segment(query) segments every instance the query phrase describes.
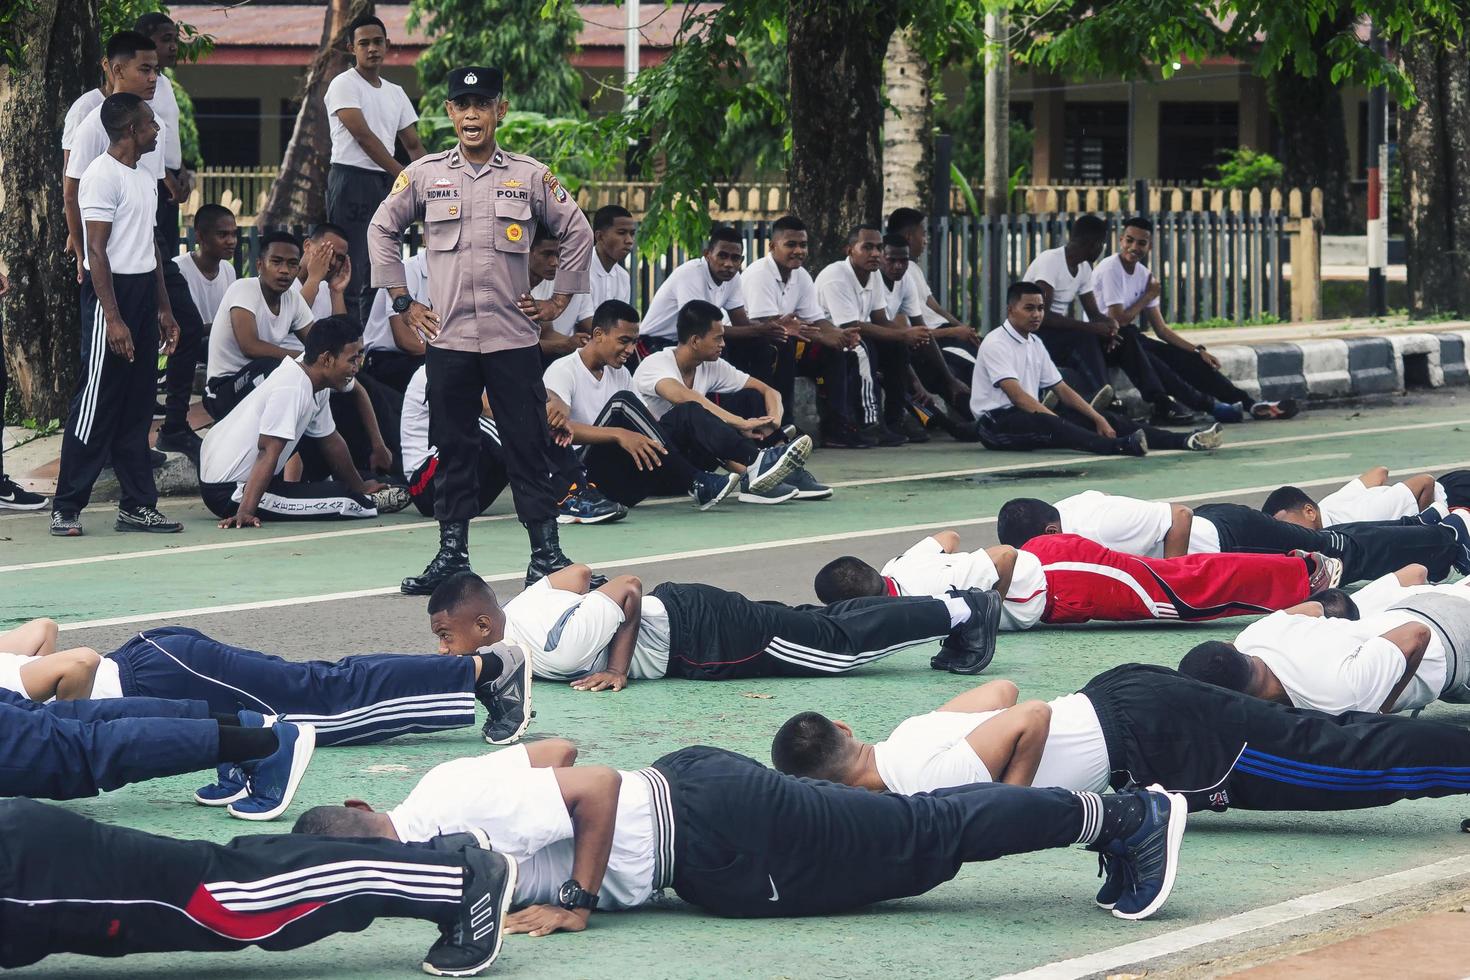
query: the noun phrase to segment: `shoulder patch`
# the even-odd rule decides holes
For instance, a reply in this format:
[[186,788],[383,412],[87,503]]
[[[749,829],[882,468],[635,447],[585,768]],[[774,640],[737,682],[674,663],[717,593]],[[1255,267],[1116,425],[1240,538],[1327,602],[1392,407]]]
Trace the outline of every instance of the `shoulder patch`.
[[395,195],[403,191],[409,186],[410,178],[406,170],[400,171],[392,185],[389,193]]
[[566,203],[568,197],[566,191],[560,184],[556,177],[548,170],[542,177],[543,183],[547,184],[547,190],[555,199],[559,203]]

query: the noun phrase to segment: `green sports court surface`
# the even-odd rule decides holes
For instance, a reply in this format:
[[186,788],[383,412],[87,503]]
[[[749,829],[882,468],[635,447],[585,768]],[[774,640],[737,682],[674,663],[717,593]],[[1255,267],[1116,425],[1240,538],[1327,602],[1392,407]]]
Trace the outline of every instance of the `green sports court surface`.
[[[1124,923],[1093,907],[1096,861],[1087,851],[1060,850],[971,867],[933,893],[838,918],[728,922],[705,916],[674,899],[646,911],[597,915],[583,934],[509,938],[493,974],[520,977],[756,977],[991,976],[1045,967],[1056,977],[1106,973],[1162,952],[1173,966],[1204,957],[1206,939],[1248,946],[1306,913],[1378,895],[1411,897],[1470,873],[1470,837],[1458,831],[1470,805],[1452,798],[1349,814],[1201,814],[1192,820],[1173,897],[1156,919]],[[1146,460],[1055,454],[998,454],[944,440],[902,450],[816,453],[809,468],[840,489],[832,501],[771,507],[728,504],[701,516],[680,500],[640,507],[621,525],[562,529],[567,553],[608,573],[638,573],[649,587],[662,580],[706,581],[760,598],[812,602],[811,576],[827,559],[848,552],[879,562],[933,529],[956,527],[969,548],[994,543],[994,516],[1005,499],[1019,495],[1056,499],[1089,487],[1159,500],[1255,502],[1286,481],[1322,492],[1378,463],[1403,473],[1470,466],[1470,406],[1440,397],[1361,408],[1325,408],[1292,423],[1232,426],[1226,448],[1211,455],[1160,453]],[[83,515],[89,534],[74,542],[49,539],[44,515],[0,516],[0,629],[43,614],[64,623],[63,644],[112,649],[135,629],[177,621],[241,645],[302,659],[365,652],[431,650],[423,600],[397,595],[397,580],[420,567],[434,549],[435,528],[410,512],[364,526],[277,525],[254,531],[219,531],[197,500],[172,500],[163,509],[188,525],[172,537],[113,534],[110,509],[100,505]],[[1232,636],[1242,621],[1205,626],[1086,627],[1004,635],[991,670],[976,681],[928,670],[929,649],[904,653],[846,678],[723,683],[637,682],[620,694],[586,694],[538,682],[532,736],[561,735],[579,742],[582,761],[635,769],[681,746],[706,742],[767,759],[770,735],[785,717],[808,707],[847,721],[870,740],[987,677],[1011,677],[1027,697],[1047,698],[1076,689],[1097,672],[1128,660],[1172,665],[1198,639]],[[282,830],[306,807],[355,797],[393,805],[437,762],[488,750],[474,729],[319,752],[287,818],[267,829],[191,804],[198,776],[158,780],[66,806],[101,819],[167,834],[222,840],[263,829]],[[413,975],[435,932],[426,922],[390,921],[295,953],[143,956],[115,961],[56,956],[29,970],[46,976],[401,977]],[[472,527],[474,565],[507,598],[516,592],[527,549],[504,499]],[[1438,705],[1431,716],[1470,723],[1465,708]]]

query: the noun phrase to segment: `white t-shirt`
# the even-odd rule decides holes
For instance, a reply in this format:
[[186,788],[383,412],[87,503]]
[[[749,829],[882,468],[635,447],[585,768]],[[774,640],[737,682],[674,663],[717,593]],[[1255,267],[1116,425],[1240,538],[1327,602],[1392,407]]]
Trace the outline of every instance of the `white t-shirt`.
[[[157,181],[140,166],[128,167],[108,153],[103,153],[88,165],[80,180],[78,202],[83,224],[84,255],[87,241],[86,222],[111,222],[106,249],[108,263],[113,274],[142,274],[154,271],[157,266],[154,238],[157,204]],[[90,271],[90,260],[86,258],[83,266]]]
[[[660,418],[674,406],[656,393],[657,384],[664,379],[673,379],[681,384],[685,383],[675,357],[676,348],[667,348],[643,359],[633,376],[633,387],[655,418]],[[692,390],[701,395],[736,392],[744,388],[750,376],[723,359],[699,363],[695,369]]]
[[[0,688],[12,691],[32,700],[42,700],[26,690],[20,675],[21,668],[42,658],[0,651]],[[118,663],[105,657],[101,660],[94,677],[93,687],[88,699],[95,700],[123,697],[122,693]]]
[[[572,823],[553,768],[532,768],[525,747],[519,745],[493,753],[454,760],[436,766],[423,776],[402,804],[386,812],[400,841],[421,843],[439,835],[479,830],[487,835],[494,850],[516,860],[518,873],[513,899],[515,905],[554,904],[559,887],[571,877],[574,853]],[[599,892],[598,909],[609,910],[631,908],[649,901],[656,862],[652,803],[645,778],[633,773],[623,773],[610,856]]]
[[[623,610],[604,593],[593,591],[584,595],[554,588],[547,579],[542,579],[505,604],[505,637],[529,654],[536,677],[553,680],[573,680],[605,668],[612,636],[624,621]],[[659,599],[645,595],[640,608],[641,624],[629,670],[630,679],[662,678],[666,674],[669,655],[667,613]]]
[[1355,478],[1338,490],[1320,500],[1318,506],[1324,528],[1343,524],[1368,521],[1389,521],[1419,513],[1418,501],[1412,491],[1403,483],[1367,488],[1360,479]]
[[1035,334],[1023,335],[1006,320],[997,328],[989,332],[981,342],[972,375],[970,408],[974,414],[1012,407],[1012,402],[999,385],[1005,380],[1015,378],[1025,392],[1039,399],[1042,391],[1061,383],[1063,379],[1041,340]]
[[1073,299],[1081,295],[1093,292],[1093,274],[1090,262],[1079,263],[1076,273],[1071,272],[1066,261],[1064,246],[1041,252],[1027,268],[1022,279],[1033,283],[1046,282],[1053,290],[1050,311],[1064,316],[1069,314]]
[[1172,506],[1167,502],[1148,501],[1089,490],[1057,502],[1055,506],[1061,516],[1062,532],[1081,536],[1116,551],[1139,556],[1163,558],[1164,539],[1172,526]]
[[[312,315],[312,323],[319,319],[324,319],[333,315],[330,288],[325,280],[318,284],[316,293],[310,304],[309,308]],[[290,291],[304,299],[304,288],[302,280],[298,278],[292,280]]]
[[283,358],[281,363],[232,410],[206,432],[200,454],[200,482],[205,483],[244,483],[256,461],[260,436],[283,438],[288,443],[276,462],[275,474],[280,474],[302,437],[324,437],[335,431],[330,405],[331,388],[315,391],[301,363],[296,358]]
[[404,473],[410,477],[434,454],[435,449],[429,442],[429,430],[430,412],[426,397],[427,379],[426,366],[420,365],[413,374],[405,389],[400,419],[400,455]]
[[315,318],[297,291],[289,290],[279,298],[279,312],[272,313],[261,289],[259,278],[252,277],[238,280],[227,289],[220,303],[210,330],[206,377],[214,378],[235,373],[245,367],[251,360],[241,351],[232,326],[232,310],[238,308],[250,312],[255,320],[257,338],[289,351],[303,351],[304,346],[296,334],[315,322]]
[[237,272],[231,263],[222,261],[213,279],[207,278],[195,262],[191,254],[185,253],[174,257],[173,261],[188,285],[191,298],[202,321],[211,325],[229,287],[237,281]]
[[631,303],[631,282],[629,272],[620,264],[615,264],[609,269],[605,269],[600,258],[595,253],[589,265],[589,293],[593,312],[604,302],[610,299]]
[[380,87],[374,87],[353,67],[336,75],[329,85],[325,95],[325,103],[330,122],[331,146],[330,162],[380,172],[384,169],[372,160],[338,117],[338,112],[346,107],[360,109],[369,129],[391,156],[394,152],[397,133],[418,120],[417,113],[402,87],[380,77]]
[[[890,580],[898,595],[947,597],[950,590],[987,589],[994,587],[1000,577],[987,551],[945,553],[937,539],[931,536],[923,539],[883,566],[879,574]],[[1040,561],[1029,552],[1019,551],[1002,611],[1000,629],[1011,631],[1028,629],[1039,621],[1045,608],[1047,585]]]
[[904,278],[891,285],[885,279],[883,283],[886,296],[885,309],[890,322],[900,315],[908,316],[910,325],[915,324],[915,318],[922,319],[927,310],[923,299],[916,291],[916,287],[906,274]]
[[557,395],[570,407],[572,420],[585,425],[595,425],[598,417],[610,399],[620,391],[633,390],[633,375],[624,367],[603,366],[600,379],[587,366],[579,351],[551,362],[544,372],[543,381],[546,390]]
[[[570,336],[575,332],[577,324],[584,320],[590,320],[595,310],[590,293],[573,293],[564,312],[554,320],[552,326],[555,331],[565,336]],[[555,292],[555,280],[544,280],[532,289],[530,295],[536,300],[550,300]]]
[[755,321],[793,314],[806,323],[826,319],[826,314],[818,299],[815,283],[809,272],[803,267],[792,270],[784,280],[774,258],[768,254],[750,265],[742,274],[744,304],[747,316]]
[[[1251,625],[1238,635],[1234,644],[1242,653],[1260,658],[1278,679],[1294,706],[1338,714],[1348,711],[1378,712],[1407,669],[1403,651],[1380,635],[1413,617],[1385,614],[1358,621],[1303,616],[1277,611]],[[1440,683],[1445,675],[1443,650],[1438,654]],[[1406,707],[1404,697],[1396,707]],[[1438,697],[1437,685],[1430,700]]]
[[[1151,275],[1149,268],[1142,262],[1136,263],[1132,273],[1127,272],[1118,254],[1114,253],[1102,259],[1092,271],[1092,281],[1095,295],[1100,309],[1105,313],[1110,305],[1117,304],[1127,308],[1137,301],[1147,288]],[[1145,308],[1159,308],[1159,300],[1156,296]]]
[[[80,180],[89,165],[99,156],[106,155],[111,142],[100,119],[100,101],[77,125],[72,133],[70,151],[65,176]],[[138,168],[151,176],[155,182],[164,179],[164,150],[169,136],[165,122],[159,120],[160,129],[155,149],[141,156],[138,161]]]
[[815,283],[819,301],[831,322],[839,327],[858,322],[869,322],[873,311],[887,309],[887,291],[880,274],[877,270],[869,274],[866,284],[860,281],[856,272],[848,258],[827,265],[816,277]]
[[707,261],[702,256],[688,260],[672,271],[655,293],[640,326],[640,335],[673,340],[677,338],[677,316],[684,305],[695,300],[707,301],[726,311],[741,308],[744,303],[742,277],[737,273],[729,282],[717,283],[711,275]]
[[915,258],[911,258],[904,277],[906,286],[911,289],[918,298],[919,302],[927,306],[927,302],[933,296],[920,262]]
[[[907,719],[885,741],[874,744],[874,760],[883,781],[891,791],[908,795],[994,779],[966,740],[977,727],[999,714],[1000,710],[976,713],[937,711]],[[1072,694],[1049,701],[1052,712],[1050,728],[1033,786],[1104,792],[1108,789],[1111,767],[1103,732],[1091,702],[1082,694]]]
[[63,151],[72,150],[75,129],[84,118],[104,101],[105,97],[99,88],[93,88],[79,97],[72,104],[65,115],[61,144]]
[[159,138],[159,145],[163,152],[163,163],[166,170],[178,170],[182,165],[181,145],[179,123],[180,111],[173,85],[169,77],[161,71],[157,80],[154,98],[148,102],[162,128]]
[[[391,299],[387,289],[377,289],[364,332],[364,350],[398,351],[399,347],[394,339],[390,322],[391,311]],[[421,250],[404,262],[406,288],[411,299],[426,306],[432,306],[428,290],[427,251]],[[319,289],[318,298],[327,291],[325,285]]]

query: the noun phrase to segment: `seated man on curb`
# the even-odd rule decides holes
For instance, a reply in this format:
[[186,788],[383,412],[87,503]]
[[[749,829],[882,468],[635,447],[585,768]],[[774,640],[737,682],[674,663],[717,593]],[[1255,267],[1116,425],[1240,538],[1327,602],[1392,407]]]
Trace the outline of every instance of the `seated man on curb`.
[[1294,606],[1339,582],[1341,562],[1319,554],[1283,555],[1202,555],[1163,559],[1121,554],[1074,534],[1041,535],[1018,549],[1005,545],[969,552],[959,551],[960,534],[950,529],[925,538],[877,570],[854,556],[837,558],[819,570],[813,587],[824,604],[861,596],[898,595],[946,596],[953,590],[993,588],[1005,597],[1000,628],[1017,631],[1037,625],[1104,621],[1127,622],[1163,620],[1202,621],[1230,616],[1260,614]]
[[898,897],[921,895],[954,877],[969,862],[1081,843],[1098,853],[1109,872],[1123,882],[1113,914],[1122,919],[1146,919],[1163,906],[1174,883],[1186,817],[1183,797],[1149,791],[1101,796],[1093,793],[986,785],[926,796],[882,794],[782,775],[747,757],[709,746],[691,746],[664,756],[642,771],[619,771],[603,766],[538,768],[528,751],[516,750],[446,762],[427,773],[401,805],[380,814],[363,801],[313,808],[298,820],[293,832],[418,842],[450,828],[484,834],[494,849],[525,869],[505,928],[535,936],[586,930],[594,910],[631,909],[650,903],[663,888],[710,914],[738,918],[832,915]]
[[644,357],[679,343],[677,327],[680,313],[691,301],[703,301],[719,309],[722,321],[728,320],[731,341],[751,341],[755,347],[769,331],[768,325],[752,325],[744,309],[743,285],[740,270],[744,260],[744,243],[738,231],[730,226],[715,225],[711,229],[702,257],[689,259],[670,272],[649,301],[646,314],[640,325],[639,355]]
[[[800,435],[785,444],[762,449],[759,441],[777,435],[783,410],[781,397],[774,389],[723,360],[724,330],[719,307],[696,299],[685,305],[678,314],[678,344],[644,358],[633,377],[633,386],[651,415],[659,422],[672,443],[697,467],[708,470],[720,465],[743,476],[739,496],[741,502],[767,504],[798,498],[821,499],[832,492],[802,469],[813,445],[810,436]],[[707,396],[749,391],[763,400],[764,415],[744,419],[711,401]]]
[[[363,372],[395,391],[403,392],[416,371],[424,365],[428,343],[423,335],[408,324],[405,315],[392,311],[392,299],[387,290],[376,290],[364,333],[365,358]],[[431,309],[427,265],[427,250],[422,250],[403,262],[409,299]]]
[[[269,377],[206,433],[200,459],[200,493],[209,509],[221,519],[220,527],[260,527],[261,515],[278,520],[362,518],[400,511],[410,500],[404,488],[362,481],[332,420],[328,394],[346,387],[356,374],[361,361],[361,335],[355,322],[336,316],[317,322],[308,335],[302,358],[283,357]],[[315,439],[334,479],[320,482],[289,482],[281,477],[289,459],[306,436]]]
[[[1188,434],[1137,424],[1125,416],[1096,410],[1065,382],[1047,349],[1036,336],[1046,314],[1046,302],[1040,285],[1025,281],[1013,283],[1007,290],[1007,319],[983,339],[974,367],[970,405],[980,442],[991,450],[1053,448],[1074,449],[1101,455],[1145,456],[1150,447],[1202,451],[1218,448],[1223,441],[1219,424]],[[1060,406],[1055,412],[1041,401],[1044,390],[1055,392]]]
[[549,399],[559,400],[577,453],[566,449],[572,487],[595,487],[622,506],[633,507],[649,496],[689,495],[702,511],[715,506],[741,483],[741,474],[733,472],[723,475],[701,470],[688,460],[633,390],[633,376],[624,366],[636,348],[638,336],[638,312],[618,299],[601,303],[592,318],[590,340],[579,350],[554,362],[546,369],[543,380]]
[[[923,406],[931,415],[932,422],[953,434],[961,430],[945,409],[963,414],[968,422],[969,385],[953,374],[940,346],[941,341],[980,343],[973,330],[961,323],[932,328],[926,317],[934,317],[922,294],[928,288],[924,280],[909,275],[908,270],[912,265],[908,237],[894,233],[884,235],[880,269],[887,298],[885,311],[890,323],[899,328],[922,327],[928,330],[931,342],[910,348],[910,401]],[[933,406],[936,401],[943,402],[944,410]]]
[[[434,475],[439,465],[438,449],[430,443],[430,408],[427,391],[427,368],[421,365],[411,377],[405,390],[400,429],[401,458],[411,500],[421,515],[432,518],[434,514]],[[480,449],[477,459],[479,503],[481,513],[492,504],[509,483],[504,451],[495,421],[489,414],[488,402],[482,397],[482,414],[479,421]],[[379,297],[386,295],[386,290],[379,290]]]
[[1351,523],[1389,521],[1416,516],[1438,505],[1437,514],[1428,522],[1435,523],[1449,512],[1445,491],[1430,474],[1419,474],[1392,485],[1388,485],[1389,469],[1384,466],[1375,466],[1318,502],[1304,491],[1294,486],[1283,486],[1272,492],[1261,508],[1262,513],[1281,521],[1317,530]]
[[[580,348],[587,341],[593,309],[590,293],[573,294],[564,311],[553,320],[540,321],[540,348],[544,366]],[[532,299],[543,301],[552,299],[555,291],[555,277],[560,257],[560,243],[547,226],[538,223],[528,259],[528,268]]]

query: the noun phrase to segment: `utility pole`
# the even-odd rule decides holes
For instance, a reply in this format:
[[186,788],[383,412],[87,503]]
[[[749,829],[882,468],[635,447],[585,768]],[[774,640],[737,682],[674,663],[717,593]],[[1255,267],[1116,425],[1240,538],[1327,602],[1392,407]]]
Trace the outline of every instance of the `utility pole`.
[[[1387,119],[1388,105],[1386,87],[1380,85],[1370,90],[1368,112],[1367,254],[1368,262],[1367,304],[1370,315],[1381,316],[1387,312],[1386,279],[1388,224],[1386,179],[1388,175]],[[1369,45],[1380,57],[1386,54],[1386,45],[1375,22],[1372,26]]]
[[985,18],[986,62],[984,101],[984,219],[989,227],[989,248],[985,258],[985,302],[982,309],[987,321],[976,326],[983,331],[999,322],[1003,296],[1007,287],[1007,271],[1004,266],[1005,247],[1003,218],[1009,210],[1009,101],[1008,24],[1004,11],[987,13]]

